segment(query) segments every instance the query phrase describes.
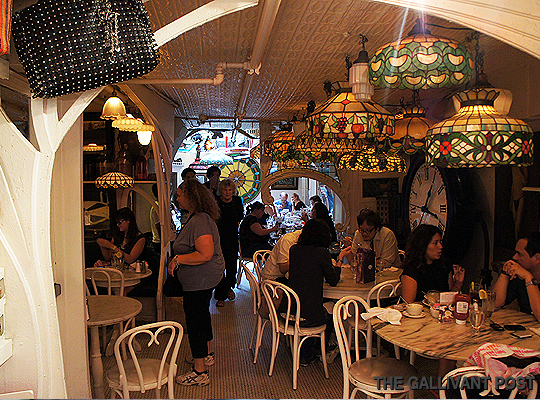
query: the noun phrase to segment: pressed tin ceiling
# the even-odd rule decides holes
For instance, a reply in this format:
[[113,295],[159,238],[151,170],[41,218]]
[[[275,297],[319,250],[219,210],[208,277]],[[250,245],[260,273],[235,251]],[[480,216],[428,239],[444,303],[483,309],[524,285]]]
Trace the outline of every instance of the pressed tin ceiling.
[[[260,72],[252,81],[242,109],[240,98],[247,71],[240,69],[226,69],[222,85],[154,85],[154,89],[176,105],[176,116],[185,119],[186,127],[199,126],[198,116],[234,118],[237,113],[245,113],[244,120],[288,121],[294,116],[303,117],[308,101],[314,100],[318,106],[327,99],[322,82],[346,81],[345,56],[349,55],[354,61],[360,49],[360,32],[368,37],[366,48],[371,55],[381,46],[401,36],[406,37],[419,14],[402,8],[376,2],[353,0],[282,0],[262,61]],[[199,78],[211,78],[215,76],[215,67],[219,62],[238,63],[248,61],[252,53],[258,26],[264,4],[262,0],[258,6],[230,14],[191,30],[161,47],[162,63],[146,77],[150,79]],[[521,67],[540,69],[539,60],[487,36],[482,36],[480,40],[481,47],[485,52],[485,72],[493,85],[514,91],[514,105],[519,104],[517,89],[508,83],[515,60]],[[145,3],[150,15],[154,31],[203,5],[206,1],[192,1],[152,0]],[[452,28],[464,28],[443,19],[426,16],[427,26],[433,34],[452,38],[466,45],[474,53],[474,43],[465,39],[470,36],[473,30],[445,29],[431,24]],[[446,111],[448,101],[440,102],[444,97],[448,98],[452,90],[421,90],[422,105],[430,108],[428,115],[435,114],[440,120]],[[412,93],[406,90],[376,89],[372,99],[396,111],[400,98],[410,100]]]

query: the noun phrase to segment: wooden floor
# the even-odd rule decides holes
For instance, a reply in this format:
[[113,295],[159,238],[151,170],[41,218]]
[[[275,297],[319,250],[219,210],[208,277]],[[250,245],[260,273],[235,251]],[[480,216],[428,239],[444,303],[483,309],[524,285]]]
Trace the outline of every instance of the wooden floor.
[[[298,390],[292,390],[292,360],[289,350],[281,343],[277,356],[273,376],[268,376],[268,369],[270,361],[271,337],[268,327],[265,333],[257,364],[253,364],[253,355],[249,348],[253,325],[251,295],[247,281],[243,280],[240,288],[236,290],[236,301],[226,301],[226,307],[216,308],[212,299],[211,311],[214,334],[214,349],[216,356],[216,365],[209,367],[211,383],[204,387],[186,387],[175,385],[175,398],[206,399],[227,399],[238,398],[242,399],[263,398],[274,399],[297,398],[342,398],[343,382],[341,361],[339,357],[329,367],[330,379],[325,379],[322,364],[319,360],[307,367],[300,367],[298,378]],[[437,361],[417,357],[416,366],[419,370],[421,376],[432,376],[436,374]],[[167,307],[167,318],[177,320],[184,324],[181,299],[169,300]],[[191,366],[185,362],[185,357],[190,353],[186,336],[181,345],[178,367],[180,373],[187,372]],[[155,398],[155,392],[151,391],[144,394],[131,392],[131,398]],[[434,398],[432,394],[426,391],[417,391],[414,398]],[[110,368],[115,362],[114,357],[104,357],[105,369]],[[166,389],[162,389],[162,396],[166,396]],[[110,395],[107,387],[105,396]],[[143,344],[143,351],[149,353]]]

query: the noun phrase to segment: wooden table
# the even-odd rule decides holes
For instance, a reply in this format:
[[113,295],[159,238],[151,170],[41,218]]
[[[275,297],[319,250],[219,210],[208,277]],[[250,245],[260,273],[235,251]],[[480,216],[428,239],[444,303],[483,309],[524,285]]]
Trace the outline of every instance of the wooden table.
[[356,283],[353,277],[352,272],[348,264],[345,264],[342,269],[341,274],[341,278],[337,286],[331,287],[328,283],[324,283],[323,290],[323,297],[337,300],[349,295],[355,295],[366,299],[369,292],[376,284],[389,280],[398,279],[402,272],[401,268],[394,272],[385,271],[382,275],[376,277],[375,282],[367,283],[366,284]]
[[[126,287],[133,286],[139,283],[143,279],[151,275],[152,271],[149,269],[143,273],[138,273],[131,269],[129,270],[122,270],[124,277],[124,286]],[[100,287],[108,287],[108,281],[103,273],[95,274],[96,285]],[[115,275],[111,275],[111,287],[115,288],[119,287],[120,283],[120,279]],[[91,275],[89,271],[85,271],[85,279],[91,279]]]
[[111,325],[126,321],[140,313],[142,309],[142,304],[137,300],[129,297],[117,296],[99,295],[97,296],[87,296],[87,302],[89,317],[86,323],[90,329],[91,343],[91,363],[93,380],[94,398],[104,399],[104,394],[103,365],[100,349],[99,327]]
[[[496,331],[484,324],[477,335],[473,337],[473,329],[468,321],[465,325],[459,325],[454,322],[440,323],[430,315],[428,308],[424,307],[425,317],[415,319],[402,316],[401,325],[391,325],[387,323],[377,323],[375,318],[373,328],[377,335],[394,344],[417,353],[438,358],[442,358],[459,361],[465,361],[478,347],[487,342],[499,343],[508,345],[536,350],[540,349],[540,337],[534,334],[530,339],[517,339],[510,336],[511,331]],[[514,323],[523,325],[527,327],[540,327],[540,325],[533,316],[514,310],[501,309],[492,314],[492,320],[502,325]]]

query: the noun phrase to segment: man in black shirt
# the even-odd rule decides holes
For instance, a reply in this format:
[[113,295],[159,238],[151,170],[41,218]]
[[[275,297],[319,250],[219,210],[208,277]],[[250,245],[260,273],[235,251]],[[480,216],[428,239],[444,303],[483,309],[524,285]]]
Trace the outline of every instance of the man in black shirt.
[[538,286],[538,280],[540,280],[540,232],[535,232],[519,239],[515,248],[516,252],[512,259],[508,261],[504,264],[502,272],[493,288],[496,293],[496,307],[501,307],[509,304],[517,298],[520,310],[525,313],[532,314],[540,321],[540,290]]

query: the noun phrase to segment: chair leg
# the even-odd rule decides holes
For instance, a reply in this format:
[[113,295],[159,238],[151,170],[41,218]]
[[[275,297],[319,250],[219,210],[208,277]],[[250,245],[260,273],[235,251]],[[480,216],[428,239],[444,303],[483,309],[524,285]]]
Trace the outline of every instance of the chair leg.
[[258,356],[258,354],[262,341],[262,337],[264,330],[265,326],[268,321],[266,321],[262,322],[262,318],[258,317],[257,333],[255,349],[254,360],[254,364],[256,364]]
[[279,336],[280,336],[279,332],[277,332],[273,331],[272,344],[272,348],[271,361],[269,371],[269,376],[272,376],[275,360],[277,353],[279,345]]
[[294,336],[293,345],[293,349],[294,349],[292,353],[293,357],[293,366],[292,370],[293,374],[292,381],[293,389],[296,390],[297,388],[297,381],[299,365],[300,353],[299,337],[296,335]]
[[252,349],[253,341],[255,337],[258,327],[259,320],[258,315],[255,315],[255,321],[253,330],[250,342],[249,348],[250,350]]
[[381,340],[380,336],[377,335],[377,357],[380,357],[381,353]]
[[237,282],[236,287],[239,287],[241,282],[243,270],[243,261],[239,260],[239,266],[237,276]]
[[400,360],[400,347],[394,344],[394,346],[395,356],[397,360]]
[[410,359],[409,363],[412,365],[414,365],[416,357],[416,353],[412,351],[410,351]]
[[326,378],[329,379],[329,375],[328,370],[326,355],[325,336],[325,332],[324,330],[321,334],[321,347],[322,361]]

